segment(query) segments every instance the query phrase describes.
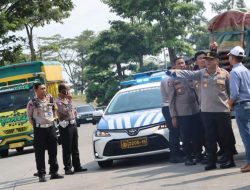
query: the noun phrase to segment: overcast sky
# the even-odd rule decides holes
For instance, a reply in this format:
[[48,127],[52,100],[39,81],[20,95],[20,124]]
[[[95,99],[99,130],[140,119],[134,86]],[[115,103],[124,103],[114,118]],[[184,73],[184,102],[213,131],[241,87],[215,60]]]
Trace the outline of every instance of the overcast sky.
[[[109,20],[116,20],[120,18],[108,10],[110,10],[108,6],[104,4],[99,0],[73,0],[75,7],[71,13],[71,15],[69,18],[65,19],[63,24],[52,23],[43,27],[35,28],[34,31],[35,36],[51,36],[55,34],[60,34],[64,37],[74,37],[79,35],[83,31],[88,29],[97,32],[104,30],[109,28]],[[209,8],[206,13],[206,18],[212,18],[214,14],[213,14]],[[206,0],[206,7],[210,7],[209,2],[214,2],[217,0]],[[250,0],[245,0],[248,7],[250,7]],[[26,36],[26,32],[21,32],[22,36]]]

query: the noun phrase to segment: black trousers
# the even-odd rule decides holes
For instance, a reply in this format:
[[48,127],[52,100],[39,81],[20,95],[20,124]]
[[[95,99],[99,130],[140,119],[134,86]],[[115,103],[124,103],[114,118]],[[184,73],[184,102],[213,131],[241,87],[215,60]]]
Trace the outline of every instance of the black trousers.
[[202,118],[203,124],[205,127],[206,148],[207,149],[208,157],[208,162],[212,163],[213,165],[216,161],[216,157],[217,147],[218,137],[220,140],[220,142],[223,147],[225,151],[225,156],[227,156],[229,160],[233,158],[232,145],[233,140],[232,139],[232,129],[231,118],[230,113],[224,112],[214,113],[206,112],[202,112]]
[[[64,128],[60,126],[59,128],[60,138],[61,138],[63,157],[64,169],[67,170],[71,169],[73,164],[74,169],[77,169],[81,167],[80,158],[79,159],[78,140],[78,132],[77,128],[75,124],[70,124],[65,128]],[[71,158],[72,156],[72,160]]]
[[38,173],[38,177],[46,174],[45,160],[45,151],[46,149],[48,150],[50,169],[51,174],[57,173],[59,166],[58,167],[57,156],[57,141],[56,128],[53,126],[46,128],[34,127],[34,146],[35,152],[36,164]]
[[191,158],[191,157],[193,153],[196,155],[201,154],[202,151],[200,139],[200,128],[201,130],[200,121],[200,117],[199,113],[191,115],[187,116],[178,116],[177,118],[177,122],[178,126],[180,129],[181,138],[183,143],[183,147],[185,155],[187,158]]
[[173,127],[172,120],[170,115],[169,108],[168,106],[164,106],[163,108],[162,106],[162,113],[164,117],[169,130],[169,137],[170,153],[171,157],[176,157],[180,156],[180,133],[179,128],[175,128]]

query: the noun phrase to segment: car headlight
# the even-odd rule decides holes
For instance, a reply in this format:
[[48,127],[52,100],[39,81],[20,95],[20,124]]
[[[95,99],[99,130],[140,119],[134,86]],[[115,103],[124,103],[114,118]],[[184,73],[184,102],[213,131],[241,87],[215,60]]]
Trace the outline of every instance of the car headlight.
[[108,133],[108,132],[96,130],[95,135],[95,136],[100,137],[107,137],[111,135]]
[[164,124],[160,124],[158,128],[158,130],[163,129],[164,129],[168,128],[165,122]]

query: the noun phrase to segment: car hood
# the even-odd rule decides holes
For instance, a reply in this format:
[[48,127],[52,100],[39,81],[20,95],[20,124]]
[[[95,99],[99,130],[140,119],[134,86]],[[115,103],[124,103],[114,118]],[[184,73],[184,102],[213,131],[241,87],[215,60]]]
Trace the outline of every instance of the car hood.
[[91,111],[87,112],[77,112],[78,115],[84,115],[93,114],[94,111]]
[[98,125],[97,124],[97,129],[105,130],[106,129],[112,130],[113,129],[125,129],[134,128],[155,124],[166,121],[165,120],[161,112],[161,108],[156,108],[158,109],[145,110],[137,111],[111,115],[103,115]]

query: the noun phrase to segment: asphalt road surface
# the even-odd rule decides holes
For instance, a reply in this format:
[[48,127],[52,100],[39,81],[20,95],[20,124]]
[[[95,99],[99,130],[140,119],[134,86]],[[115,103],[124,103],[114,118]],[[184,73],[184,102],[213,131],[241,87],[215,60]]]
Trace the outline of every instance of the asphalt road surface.
[[[48,181],[45,183],[39,183],[37,177],[33,177],[33,173],[36,171],[34,153],[32,148],[26,148],[22,154],[12,151],[10,152],[10,156],[6,158],[0,158],[0,190],[8,190],[12,189],[21,190],[94,190],[101,190],[105,189],[110,190],[116,189],[123,190],[154,190],[158,189],[175,190],[213,190],[217,189],[230,190],[250,190],[250,173],[241,174],[239,168],[245,164],[243,146],[238,134],[238,130],[233,120],[234,125],[234,129],[237,141],[237,147],[239,154],[235,157],[237,166],[235,168],[222,170],[218,169],[206,172],[204,170],[204,166],[200,164],[193,166],[186,166],[182,163],[178,164],[173,164],[168,162],[168,154],[159,155],[122,160],[115,162],[113,167],[108,169],[100,169],[94,159],[92,148],[92,141],[91,141],[93,130],[95,126],[91,124],[85,124],[78,128],[79,132],[79,146],[82,165],[88,168],[88,172],[79,173],[69,176],[64,176],[64,179],[53,180],[49,180],[49,175],[46,175]],[[64,174],[62,159],[62,155],[61,146],[58,146],[59,173]],[[47,166],[47,172],[49,167]]]

